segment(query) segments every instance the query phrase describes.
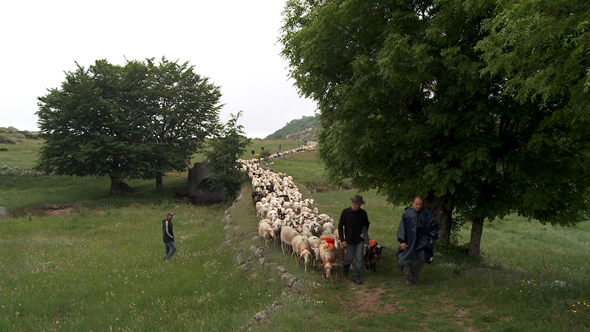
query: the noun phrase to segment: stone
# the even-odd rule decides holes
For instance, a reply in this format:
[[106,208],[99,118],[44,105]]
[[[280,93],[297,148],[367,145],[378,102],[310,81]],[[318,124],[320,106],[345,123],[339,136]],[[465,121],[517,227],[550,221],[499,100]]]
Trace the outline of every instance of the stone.
[[9,216],[9,211],[5,208],[0,206],[0,218],[4,218]]

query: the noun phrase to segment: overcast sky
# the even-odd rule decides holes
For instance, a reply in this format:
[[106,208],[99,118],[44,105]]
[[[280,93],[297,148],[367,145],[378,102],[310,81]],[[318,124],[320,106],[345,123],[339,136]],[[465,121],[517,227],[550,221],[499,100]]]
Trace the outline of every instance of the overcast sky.
[[166,1],[134,0],[73,1],[59,0],[1,1],[0,9],[0,127],[12,126],[22,130],[37,130],[37,97],[47,94],[48,88],[59,88],[65,77],[64,71],[75,71],[75,61],[87,68],[98,59],[104,59],[114,64],[125,64],[125,59],[138,60],[154,57],[159,60],[163,55],[170,60],[189,61],[196,73],[210,78],[211,82],[221,87],[223,107],[221,111],[221,121],[226,122],[230,115],[243,109],[243,114],[238,123],[243,125],[247,136],[263,138],[281,128],[292,119],[315,115],[316,104],[310,100],[301,99],[288,76],[287,62],[280,57],[281,45],[277,42],[285,0],[170,0]]

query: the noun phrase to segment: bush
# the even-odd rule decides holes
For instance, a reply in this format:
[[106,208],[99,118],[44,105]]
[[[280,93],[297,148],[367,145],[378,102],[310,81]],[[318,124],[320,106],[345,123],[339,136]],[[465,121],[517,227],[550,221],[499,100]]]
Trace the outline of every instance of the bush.
[[0,136],[0,144],[15,144],[15,141],[5,136],[1,135]]
[[37,133],[36,132],[24,131],[20,131],[19,134],[23,134],[26,139],[38,139],[39,137]]
[[259,154],[259,158],[265,158],[271,155],[272,153],[270,151],[266,150],[262,150]]

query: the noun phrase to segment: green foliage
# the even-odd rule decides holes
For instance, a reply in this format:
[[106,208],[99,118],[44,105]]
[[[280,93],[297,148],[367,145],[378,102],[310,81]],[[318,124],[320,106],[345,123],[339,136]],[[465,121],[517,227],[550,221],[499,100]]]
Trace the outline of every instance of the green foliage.
[[[235,331],[243,329],[256,313],[267,310],[276,299],[282,304],[269,318],[252,326],[254,331],[299,331],[303,322],[320,331],[389,330],[408,328],[437,331],[585,331],[590,324],[590,284],[587,277],[587,263],[590,259],[590,245],[587,239],[590,223],[584,222],[570,228],[527,222],[527,218],[512,215],[489,224],[483,235],[482,260],[467,259],[463,248],[449,249],[423,269],[421,285],[405,287],[404,276],[395,262],[396,232],[404,206],[393,206],[374,190],[362,192],[371,224],[369,234],[385,247],[376,271],[362,270],[362,288],[341,276],[333,284],[322,278],[316,269],[303,270],[292,256],[283,254],[278,246],[271,245],[263,250],[265,264],[260,264],[251,246],[264,246],[251,235],[257,232],[258,219],[249,196],[251,188],[244,185],[243,198],[229,210],[232,220],[227,229],[221,220],[228,205],[192,206],[148,192],[143,180],[133,180],[129,183],[138,189],[138,195],[107,196],[100,188],[99,178],[63,177],[64,190],[50,192],[59,182],[42,182],[36,177],[12,176],[1,179],[0,203],[13,196],[36,201],[40,205],[51,204],[48,199],[72,199],[85,193],[100,193],[65,213],[44,216],[35,212],[0,220],[0,231],[6,236],[0,243],[0,319],[0,331],[68,330],[177,331]],[[322,166],[312,153],[300,153],[281,160],[281,169],[298,181],[305,168],[326,183],[319,170]],[[337,217],[356,192],[336,190],[312,195],[320,212]],[[178,251],[171,261],[164,264],[160,222],[169,209],[176,213],[174,220]],[[282,266],[298,277],[302,287],[300,292],[290,292],[274,266]],[[470,240],[469,228],[458,233],[460,243]],[[185,178],[173,173],[180,186]],[[442,253],[442,246],[437,242],[434,250]],[[251,263],[249,270],[241,268],[246,261]]]
[[0,135],[0,144],[15,144],[16,142],[14,140],[9,137],[5,135]]
[[187,62],[179,64],[163,58],[157,66],[152,59],[147,59],[147,65],[150,82],[148,93],[150,104],[146,115],[140,124],[149,127],[150,136],[146,137],[146,141],[151,141],[151,148],[152,152],[150,157],[153,175],[148,177],[156,176],[157,181],[161,181],[161,177],[169,171],[186,171],[186,166],[192,155],[204,146],[205,138],[213,132],[218,121],[219,103],[221,95],[218,87],[208,82],[208,78],[204,78],[193,72],[194,66],[189,66]]
[[590,4],[586,1],[556,0],[547,1],[497,1],[497,15],[484,21],[483,29],[488,33],[477,45],[487,63],[484,73],[504,75],[507,79],[505,89],[506,93],[515,94],[516,98],[523,100],[535,99],[547,103],[552,103],[556,98],[569,97],[571,109],[586,108],[588,97],[588,88],[590,80],[590,63],[587,58],[590,47],[587,40],[590,36]]
[[75,72],[68,72],[60,89],[53,89],[45,96],[39,98],[39,122],[45,145],[41,148],[38,169],[59,174],[83,176],[99,176],[108,175],[111,179],[111,192],[118,192],[118,180],[126,178],[154,178],[170,171],[184,169],[190,157],[201,145],[207,134],[211,132],[217,122],[218,104],[220,96],[218,88],[212,85],[193,72],[193,67],[168,61],[164,57],[158,66],[149,58],[146,62],[129,61],[123,66],[113,65],[104,60],[98,60],[88,69],[79,66]]
[[259,158],[266,158],[272,154],[273,153],[268,150],[261,150],[259,154]]
[[[478,223],[517,212],[545,223],[572,225],[588,218],[587,194],[590,187],[590,125],[583,112],[568,107],[569,94],[553,95],[548,102],[516,98],[507,87],[503,75],[481,75],[486,65],[475,45],[494,31],[481,30],[482,23],[494,17],[496,1],[419,1],[408,7],[389,2],[345,1],[293,1],[287,3],[282,40],[284,57],[291,62],[291,73],[301,94],[317,101],[320,109],[319,152],[332,181],[351,178],[354,186],[362,190],[376,188],[395,204],[408,203],[415,194],[422,194],[433,209],[444,212],[453,211],[466,220]],[[476,257],[479,253],[479,234],[474,233],[471,252]]]
[[210,148],[205,152],[205,161],[206,167],[211,171],[210,182],[213,188],[224,189],[227,200],[230,201],[234,199],[239,191],[244,180],[244,173],[238,160],[246,151],[246,146],[250,145],[250,140],[245,136],[242,125],[237,125],[237,122],[242,113],[241,111],[234,115],[232,114],[230,119],[208,143]]
[[316,127],[317,123],[317,119],[316,116],[304,116],[300,119],[296,119],[292,120],[288,123],[282,128],[267,136],[266,139],[282,139],[291,134],[310,128]]

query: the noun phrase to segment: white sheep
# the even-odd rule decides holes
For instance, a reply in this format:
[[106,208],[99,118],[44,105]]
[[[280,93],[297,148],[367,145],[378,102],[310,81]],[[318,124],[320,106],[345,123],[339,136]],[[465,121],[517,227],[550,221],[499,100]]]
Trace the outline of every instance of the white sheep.
[[299,233],[289,226],[283,226],[281,229],[281,234],[280,232],[281,240],[281,244],[282,250],[284,255],[285,254],[285,250],[291,248],[292,241],[295,236],[299,235]]
[[333,234],[335,230],[335,226],[330,222],[327,222],[323,224],[322,229],[322,234]]
[[265,245],[268,247],[268,244],[273,237],[274,233],[272,227],[272,226],[267,219],[264,219],[259,222],[259,227],[258,229],[260,237],[264,240]]
[[335,244],[327,242],[323,242],[320,246],[320,257],[322,269],[322,275],[329,279],[333,282],[333,274],[332,272],[335,265],[337,265],[337,250]]
[[318,222],[314,221],[312,223],[311,221],[309,228],[312,234],[317,237],[318,236],[322,235],[323,229],[322,227]]
[[301,235],[297,235],[292,240],[292,244],[293,252],[297,259],[298,265],[301,258],[304,258],[305,271],[307,271],[307,266],[312,264],[312,256],[309,242],[306,236]]
[[312,236],[308,238],[308,241],[313,252],[315,261],[318,262],[320,261],[320,250],[321,240],[319,237],[315,236]]

